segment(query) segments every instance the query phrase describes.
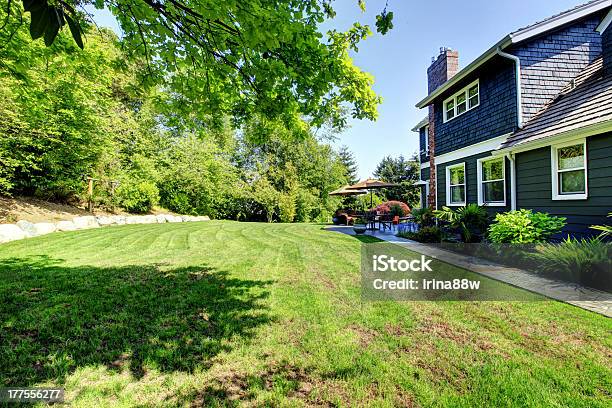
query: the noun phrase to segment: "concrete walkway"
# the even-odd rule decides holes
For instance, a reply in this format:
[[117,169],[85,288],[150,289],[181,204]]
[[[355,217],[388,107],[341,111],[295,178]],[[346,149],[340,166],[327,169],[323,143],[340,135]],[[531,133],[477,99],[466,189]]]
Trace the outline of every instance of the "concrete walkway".
[[[508,267],[486,260],[456,253],[395,236],[393,231],[380,231],[368,231],[367,234],[387,242],[399,245],[408,249],[491,278],[526,290],[594,312],[601,314],[608,317],[612,317],[612,294],[585,287],[577,284],[551,279],[520,269]],[[327,230],[355,235],[352,227],[338,226],[330,226]]]

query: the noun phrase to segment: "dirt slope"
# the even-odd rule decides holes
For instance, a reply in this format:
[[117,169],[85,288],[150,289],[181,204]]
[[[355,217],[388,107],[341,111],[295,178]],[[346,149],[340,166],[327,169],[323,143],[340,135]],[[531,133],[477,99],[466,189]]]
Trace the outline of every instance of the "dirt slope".
[[[69,220],[77,216],[92,215],[84,209],[64,204],[59,204],[33,198],[25,197],[16,197],[14,198],[0,197],[0,223],[12,223],[23,220],[34,222]],[[108,215],[112,213],[97,209],[93,215]],[[117,214],[127,214],[118,210]]]

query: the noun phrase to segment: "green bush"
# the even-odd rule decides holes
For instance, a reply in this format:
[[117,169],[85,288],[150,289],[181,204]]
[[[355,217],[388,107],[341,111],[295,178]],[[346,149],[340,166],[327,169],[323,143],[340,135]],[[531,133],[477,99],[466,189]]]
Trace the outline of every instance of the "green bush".
[[129,212],[136,213],[148,213],[159,201],[159,191],[154,182],[143,180],[123,183],[118,188],[115,196],[118,204]]
[[418,232],[403,232],[396,234],[400,237],[409,239],[424,243],[440,243],[442,239],[442,232],[440,228],[435,226],[428,226],[420,228]]
[[427,207],[428,208],[420,208],[412,210],[411,214],[414,218],[414,222],[421,226],[430,226],[434,224],[435,219],[431,208]]
[[608,290],[612,288],[612,244],[603,242],[600,238],[583,239],[579,240],[569,238],[559,244],[542,244],[537,246],[535,252],[531,256],[537,264],[537,271],[559,278],[583,284],[601,289]]
[[[601,231],[600,236],[602,238],[612,237],[612,225],[594,225],[590,227],[590,228]],[[612,212],[608,214],[608,218],[612,218]]]
[[279,193],[278,202],[278,214],[280,222],[287,223],[293,222],[296,215],[296,199],[295,194],[288,193],[285,194]]
[[448,222],[451,228],[459,230],[462,241],[467,243],[476,242],[480,242],[488,222],[488,214],[484,208],[473,203],[455,210],[445,206],[440,210],[433,211],[433,214],[439,219],[443,221]]
[[504,213],[496,214],[495,221],[489,228],[488,233],[489,240],[494,243],[519,243],[521,244],[545,242],[551,236],[561,231],[565,225],[566,218],[553,216],[545,213],[537,212],[535,213],[530,210],[522,209]]

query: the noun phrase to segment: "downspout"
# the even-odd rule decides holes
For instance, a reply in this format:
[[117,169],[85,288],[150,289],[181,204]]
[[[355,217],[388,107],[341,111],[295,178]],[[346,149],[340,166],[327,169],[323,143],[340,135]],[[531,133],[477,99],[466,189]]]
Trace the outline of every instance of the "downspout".
[[[517,125],[519,129],[523,128],[522,92],[521,88],[521,71],[520,60],[518,56],[503,52],[498,46],[496,53],[498,55],[513,60],[515,65],[516,87],[517,109]],[[506,156],[510,162],[510,172],[511,194],[510,206],[512,211],[516,210],[517,205],[516,188],[516,171],[515,158],[514,154],[510,152]]]
[[517,111],[518,128],[523,128],[523,119],[522,102],[521,79],[521,71],[520,60],[517,56],[501,51],[501,48],[498,47],[496,53],[497,55],[513,60],[515,64],[515,74],[517,79],[516,84]]
[[511,197],[510,206],[512,211],[516,210],[516,175],[515,158],[514,153],[507,153],[506,156],[510,163],[510,179],[511,189],[510,193]]

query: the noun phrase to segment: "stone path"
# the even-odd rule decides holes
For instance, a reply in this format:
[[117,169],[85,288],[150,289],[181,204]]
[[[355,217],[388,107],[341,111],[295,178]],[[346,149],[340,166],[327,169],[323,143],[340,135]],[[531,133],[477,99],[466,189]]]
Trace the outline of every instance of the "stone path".
[[[463,255],[406,239],[397,237],[390,231],[368,231],[367,234],[387,242],[399,245],[408,249],[465,269],[520,288],[597,313],[612,318],[612,294],[575,284],[547,278],[524,270],[508,267],[480,258]],[[334,226],[326,229],[351,235],[355,235],[352,227]]]

